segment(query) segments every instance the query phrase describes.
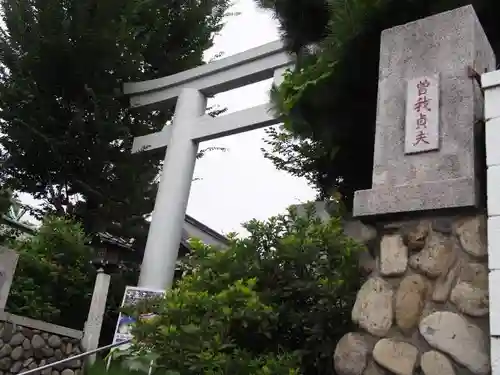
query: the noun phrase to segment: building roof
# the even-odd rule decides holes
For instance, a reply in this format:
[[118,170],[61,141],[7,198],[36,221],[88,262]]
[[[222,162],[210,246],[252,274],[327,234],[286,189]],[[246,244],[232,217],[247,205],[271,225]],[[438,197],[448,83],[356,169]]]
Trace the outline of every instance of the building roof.
[[[190,216],[186,214],[185,217],[185,223],[190,224],[198,229],[207,235],[211,237],[222,245],[228,245],[229,243],[228,238],[219,233],[197,220]],[[185,233],[183,229],[183,238],[185,238],[184,235],[188,238],[195,237],[188,229]]]
[[[181,243],[184,247],[189,248],[188,240],[191,238],[198,238],[205,243],[210,245],[227,246],[228,242],[229,242],[227,238],[199,221],[188,215],[186,215],[182,232]],[[134,251],[133,242],[106,232],[100,232],[98,235],[100,239],[104,242],[127,250]],[[37,232],[36,228],[12,219],[4,215],[2,219],[6,224],[22,231],[26,233],[33,234]]]

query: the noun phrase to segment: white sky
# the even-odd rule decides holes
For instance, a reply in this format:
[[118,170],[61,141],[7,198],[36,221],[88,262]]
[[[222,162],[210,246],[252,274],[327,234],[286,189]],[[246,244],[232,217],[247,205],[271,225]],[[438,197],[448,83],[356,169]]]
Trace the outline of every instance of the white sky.
[[[315,194],[305,181],[276,170],[272,163],[263,156],[261,148],[267,146],[262,139],[267,136],[263,129],[202,143],[200,149],[212,146],[225,147],[227,152],[214,151],[207,153],[205,157],[198,161],[195,170],[195,177],[202,179],[193,182],[187,212],[191,216],[213,229],[222,233],[243,231],[240,224],[254,218],[264,220],[271,216],[285,211],[288,206],[313,199]],[[207,52],[207,59],[222,51],[225,57],[279,39],[277,24],[269,13],[257,8],[253,0],[236,0],[231,10],[241,14],[227,19],[225,27],[215,39],[214,47]],[[232,112],[265,103],[269,100],[270,81],[266,81],[218,95],[208,105],[216,103]],[[20,197],[24,203],[34,205],[35,200],[23,193]]]
[[[232,231],[240,232],[242,222],[255,218],[263,220],[273,215],[283,212],[290,205],[313,199],[315,194],[307,185],[305,180],[293,177],[284,172],[278,171],[270,161],[264,158],[261,148],[266,146],[263,140],[266,135],[263,129],[202,143],[201,147],[215,146],[228,147],[228,152],[211,152],[196,163],[195,176],[203,180],[193,182],[187,213],[215,230],[225,233]],[[215,40],[213,51],[207,51],[209,56],[222,50],[228,56],[279,39],[277,24],[272,18],[270,13],[256,7],[253,0],[238,0],[231,10],[242,14],[229,18],[222,32]],[[266,81],[218,95],[213,102],[228,108],[230,112],[262,104],[268,101],[271,81]]]

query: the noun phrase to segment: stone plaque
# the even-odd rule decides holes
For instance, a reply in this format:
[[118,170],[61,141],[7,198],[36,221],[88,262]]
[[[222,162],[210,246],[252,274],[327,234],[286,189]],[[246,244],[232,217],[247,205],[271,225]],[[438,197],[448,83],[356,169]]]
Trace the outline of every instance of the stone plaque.
[[439,75],[432,76],[424,76],[407,81],[407,96],[406,107],[405,130],[405,154],[411,154],[435,150],[439,149]]

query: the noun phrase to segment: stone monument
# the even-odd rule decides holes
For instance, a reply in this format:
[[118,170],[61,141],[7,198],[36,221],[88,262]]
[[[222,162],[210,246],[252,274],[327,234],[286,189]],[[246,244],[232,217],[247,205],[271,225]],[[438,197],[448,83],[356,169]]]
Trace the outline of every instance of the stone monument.
[[372,251],[375,256],[375,267],[358,293],[351,317],[360,330],[347,334],[338,343],[334,357],[336,372],[340,375],[412,374],[437,375],[470,374],[485,375],[490,373],[488,325],[488,273],[485,216],[479,198],[484,187],[478,184],[478,155],[475,138],[479,121],[483,119],[483,99],[479,82],[468,74],[473,70],[480,73],[495,70],[495,57],[472,6],[467,6],[389,29],[382,32],[373,179],[373,189],[356,192],[353,213],[359,218],[369,220],[377,232]]
[[354,207],[354,216],[363,216],[453,208],[473,207],[477,205],[479,193],[476,181],[476,153],[474,138],[476,121],[482,119],[483,100],[479,84],[468,76],[469,67],[480,73],[495,70],[495,60],[493,52],[472,7],[469,6],[383,31],[381,37],[378,102],[372,190],[356,191]]

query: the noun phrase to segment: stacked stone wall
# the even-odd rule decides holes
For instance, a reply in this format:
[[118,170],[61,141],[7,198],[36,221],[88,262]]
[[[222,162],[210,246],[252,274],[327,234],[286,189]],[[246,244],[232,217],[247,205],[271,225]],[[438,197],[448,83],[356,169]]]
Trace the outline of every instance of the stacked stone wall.
[[485,375],[490,373],[488,309],[488,275],[485,216],[456,217],[437,217],[408,222],[397,222],[381,225],[376,229],[375,239],[368,241],[375,256],[371,266],[362,266],[371,272],[358,294],[352,313],[352,318],[361,331],[347,334],[339,341],[334,358],[338,375],[381,375],[385,374],[408,375],[414,374],[435,375]]
[[[5,313],[0,313],[0,375],[7,375],[16,374],[33,369],[82,353],[81,342],[82,332],[73,330],[47,323]],[[83,362],[78,359],[41,371],[40,375],[81,375]]]

